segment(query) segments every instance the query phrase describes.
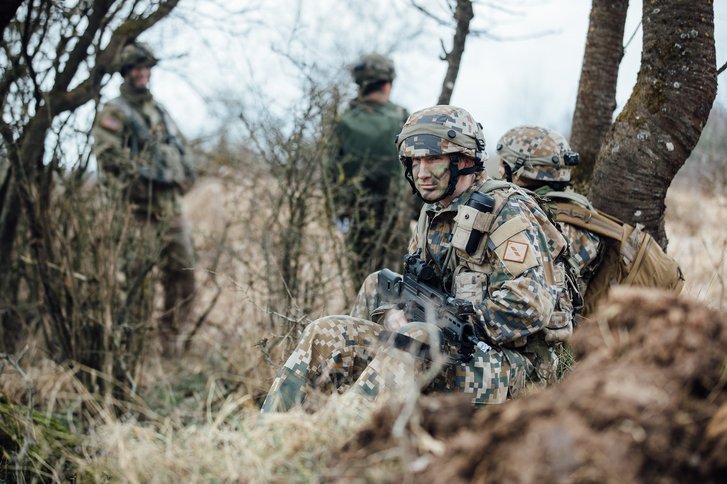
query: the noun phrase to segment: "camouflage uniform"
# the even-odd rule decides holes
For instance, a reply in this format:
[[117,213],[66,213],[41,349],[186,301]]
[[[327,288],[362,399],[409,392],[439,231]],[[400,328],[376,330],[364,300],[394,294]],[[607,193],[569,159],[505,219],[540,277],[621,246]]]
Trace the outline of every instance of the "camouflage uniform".
[[[563,274],[563,263],[558,256],[565,250],[566,242],[534,200],[516,186],[480,177],[479,181],[444,207],[440,202],[425,204],[417,225],[417,233],[410,243],[409,252],[419,249],[422,256],[436,271],[453,297],[471,301],[479,312],[476,320],[485,340],[492,347],[488,352],[478,348],[470,361],[445,365],[443,377],[431,384],[430,389],[456,391],[471,394],[474,405],[500,403],[519,392],[527,381],[547,381],[552,378],[557,362],[553,342],[546,341],[546,329],[552,325],[559,329],[572,320],[572,308],[557,281]],[[387,307],[382,307],[375,291],[377,274],[371,274],[364,283],[350,315],[319,319],[308,326],[298,347],[281,369],[263,406],[263,412],[285,410],[302,399],[306,384],[322,380],[353,383],[347,394],[361,395],[371,400],[383,393],[389,395],[417,373],[421,364],[412,354],[376,340],[382,329],[380,321]],[[484,143],[479,127],[465,111],[448,106],[437,106],[411,115],[398,139],[402,160],[411,168],[411,157],[445,153],[459,153],[477,156],[478,166],[482,166]],[[494,196],[495,207],[486,236],[473,256],[452,245],[460,209],[476,190]],[[414,322],[397,329],[401,333],[437,349],[442,345],[436,323]],[[423,125],[445,126],[451,141],[409,128]]]
[[[194,173],[177,127],[161,104],[154,100],[148,89],[136,89],[126,81],[121,87],[121,95],[105,104],[96,118],[93,129],[95,153],[103,180],[109,188],[122,195],[131,205],[139,236],[147,242],[152,254],[157,254],[165,290],[164,309],[160,331],[165,350],[172,351],[173,341],[179,329],[179,323],[188,315],[195,289],[194,272],[194,253],[188,228],[181,211],[180,198],[194,183]],[[144,44],[129,44],[122,51],[122,75],[134,66],[153,66],[157,61]],[[126,282],[133,280],[142,269],[143,261],[125,261]]]
[[[571,168],[578,163],[578,154],[572,151],[568,143],[562,135],[549,129],[532,126],[520,126],[507,131],[498,142],[497,151],[505,172],[514,183],[531,189],[541,197],[565,198],[587,208],[592,207],[587,198],[573,191],[570,186]],[[579,275],[579,284],[582,295],[586,292],[588,283],[598,268],[604,247],[604,242],[599,235],[579,227],[560,222],[560,227],[570,246],[571,263],[576,269]]]
[[375,54],[367,54],[352,69],[352,75],[360,88],[359,97],[351,103],[336,125],[331,160],[327,171],[333,192],[336,216],[340,226],[346,234],[347,245],[351,254],[351,267],[353,279],[358,283],[369,273],[388,264],[398,262],[399,253],[396,248],[401,247],[409,238],[407,218],[401,208],[408,198],[401,188],[401,170],[393,140],[400,130],[408,115],[406,110],[388,100],[388,96],[378,89],[370,93],[366,91],[376,83],[391,82],[396,77],[391,59]]

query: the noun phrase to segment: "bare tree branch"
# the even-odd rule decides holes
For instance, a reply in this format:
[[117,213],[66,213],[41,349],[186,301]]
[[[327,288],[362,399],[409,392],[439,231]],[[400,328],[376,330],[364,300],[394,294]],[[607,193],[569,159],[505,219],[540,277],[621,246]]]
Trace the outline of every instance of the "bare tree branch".
[[0,6],[0,39],[4,38],[3,37],[4,31],[7,26],[11,21],[14,18],[15,14],[22,4],[24,0],[5,0]]
[[457,0],[455,14],[456,26],[452,48],[445,56],[448,66],[439,97],[438,104],[449,104],[459,71],[461,59],[463,54],[471,20],[474,18],[474,13],[471,0]]

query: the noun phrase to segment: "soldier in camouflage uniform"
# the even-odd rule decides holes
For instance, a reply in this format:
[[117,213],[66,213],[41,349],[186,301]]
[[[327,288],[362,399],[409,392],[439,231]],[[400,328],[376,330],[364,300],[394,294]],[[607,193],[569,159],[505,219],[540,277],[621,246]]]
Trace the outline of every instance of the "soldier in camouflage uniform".
[[[549,129],[533,126],[521,126],[509,130],[498,140],[497,149],[502,173],[505,179],[533,191],[541,197],[567,200],[592,209],[591,203],[586,197],[575,192],[571,186],[571,170],[578,162],[578,153],[572,151],[566,139],[558,133]],[[571,264],[576,268],[581,293],[585,294],[588,283],[598,269],[604,247],[604,243],[599,235],[567,223],[559,223],[562,231],[570,245]]]
[[[125,81],[121,86],[121,95],[105,104],[95,120],[93,131],[95,141],[93,149],[105,184],[130,202],[140,237],[151,244],[151,253],[156,254],[165,289],[164,310],[159,329],[163,352],[168,355],[175,351],[179,329],[190,310],[195,288],[193,268],[195,261],[190,235],[180,207],[180,198],[193,184],[195,176],[179,130],[164,107],[154,99],[148,88],[151,69],[157,62],[149,47],[141,43],[133,43],[125,46],[121,52],[120,71]],[[140,259],[125,262],[126,279],[129,284],[143,271],[144,262]]]
[[397,249],[409,239],[408,222],[400,205],[407,202],[401,187],[400,167],[395,146],[391,142],[399,132],[408,115],[405,109],[391,102],[389,98],[395,74],[393,62],[387,57],[373,53],[362,56],[351,68],[351,74],[359,89],[358,97],[352,101],[336,125],[331,160],[328,169],[328,177],[332,190],[338,228],[345,233],[350,254],[352,278],[357,285],[371,272],[391,263],[398,262],[399,253]]
[[[572,331],[572,305],[564,284],[565,268],[561,257],[568,244],[534,199],[515,185],[490,179],[484,174],[485,142],[480,125],[463,109],[451,106],[434,106],[410,115],[397,139],[400,159],[409,182],[425,203],[408,251],[416,251],[434,269],[443,288],[454,297],[472,302],[478,312],[474,320],[486,350],[478,347],[470,360],[444,365],[443,378],[437,378],[436,388],[470,394],[474,405],[501,403],[518,393],[528,381],[547,381],[552,379],[557,363],[554,347]],[[344,397],[359,396],[372,400],[413,381],[420,364],[415,355],[378,339],[383,329],[396,332],[435,348],[442,347],[436,321],[410,322],[403,311],[391,305],[381,305],[376,291],[377,277],[375,273],[366,278],[350,316],[331,316],[314,321],[306,329],[298,346],[280,370],[262,407],[263,412],[286,410],[303,399],[308,386],[351,385]],[[468,221],[463,207],[475,191],[492,196],[495,207],[490,214]],[[483,234],[475,251],[471,253],[462,249],[458,234],[474,227]]]

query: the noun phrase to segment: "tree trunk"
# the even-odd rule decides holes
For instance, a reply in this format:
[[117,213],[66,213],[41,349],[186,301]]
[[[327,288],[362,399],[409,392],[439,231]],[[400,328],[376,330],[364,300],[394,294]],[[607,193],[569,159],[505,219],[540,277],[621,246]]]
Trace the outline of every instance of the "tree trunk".
[[449,104],[458,75],[461,59],[465,48],[465,44],[469,29],[470,23],[474,16],[473,6],[471,0],[457,0],[455,13],[456,27],[452,48],[449,52],[445,52],[443,59],[447,61],[448,66],[439,97],[438,104]]
[[574,170],[574,181],[580,186],[586,186],[592,174],[595,161],[603,139],[612,123],[612,118],[616,105],[616,91],[619,67],[623,54],[624,27],[629,0],[593,0],[576,104],[572,120],[570,143],[572,148],[580,153],[580,164]]
[[629,100],[606,137],[599,153],[590,187],[590,197],[595,206],[628,222],[643,224],[662,246],[666,248],[667,240],[664,228],[665,194],[672,180],[695,146],[707,119],[716,94],[717,85],[714,34],[714,15],[712,2],[694,2],[690,0],[656,0],[643,3],[643,49],[640,69],[636,84]]
[[12,20],[16,12],[20,7],[24,0],[5,0],[1,6],[0,4],[0,40],[2,39],[4,31],[7,26]]

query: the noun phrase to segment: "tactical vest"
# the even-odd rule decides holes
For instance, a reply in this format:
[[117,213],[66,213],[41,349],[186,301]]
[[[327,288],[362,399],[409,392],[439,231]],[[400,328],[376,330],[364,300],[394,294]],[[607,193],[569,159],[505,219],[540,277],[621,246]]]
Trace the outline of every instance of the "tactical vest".
[[606,293],[610,287],[617,284],[661,288],[679,293],[684,283],[683,274],[676,260],[666,254],[652,236],[644,231],[644,227],[640,224],[632,226],[594,208],[587,198],[575,192],[562,192],[552,191],[545,194],[554,213],[556,221],[574,226],[594,233],[606,238],[602,260],[588,286],[585,296],[585,313],[589,314],[594,310],[597,303]]
[[[160,146],[156,143],[150,143],[151,139],[150,127],[145,118],[124,96],[119,96],[108,102],[123,113],[130,130],[129,134],[128,145],[132,159],[136,158],[143,150],[147,151],[153,165],[140,167],[140,173],[143,177],[160,184],[174,184],[185,192],[193,182],[195,177],[193,168],[186,154],[185,148],[176,133],[176,128],[167,111],[157,102],[153,101],[154,107],[159,114],[164,134],[163,138],[159,140],[161,144],[166,146]],[[168,153],[172,150],[177,153]]]
[[388,188],[388,180],[399,175],[401,169],[398,157],[398,152],[393,142],[394,138],[399,132],[407,117],[404,109],[390,102],[382,104],[360,101],[343,114],[337,126],[337,133],[340,143],[339,161],[343,163],[344,175],[348,178],[361,176],[370,182],[374,190],[380,185],[381,194],[385,195]]
[[[489,261],[485,260],[488,240],[492,242],[496,252],[513,236],[528,227],[518,218],[514,218],[504,223],[493,232],[492,225],[510,197],[518,193],[526,204],[537,205],[548,218],[548,223],[541,224],[541,228],[548,239],[554,242],[543,262],[546,284],[557,286],[559,295],[554,311],[544,330],[546,341],[552,344],[567,340],[572,333],[575,321],[574,301],[581,301],[575,278],[567,261],[567,243],[555,224],[550,220],[548,212],[540,207],[540,201],[530,192],[514,184],[500,180],[488,179],[476,190],[480,193],[492,196],[496,202],[491,213],[484,213],[465,205],[458,207],[451,245],[445,261],[445,267],[452,275],[452,292],[455,297],[468,300],[476,304],[482,303],[482,282],[478,279],[492,272],[492,267]],[[418,249],[426,261],[427,232],[430,224],[426,211],[422,210],[417,226]],[[464,248],[473,229],[484,234],[475,252],[469,255]],[[514,346],[523,346],[527,341],[516,342]]]

